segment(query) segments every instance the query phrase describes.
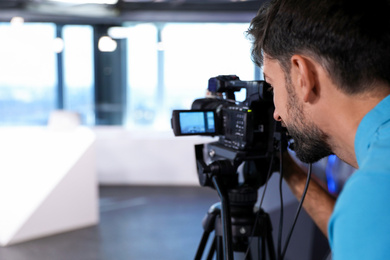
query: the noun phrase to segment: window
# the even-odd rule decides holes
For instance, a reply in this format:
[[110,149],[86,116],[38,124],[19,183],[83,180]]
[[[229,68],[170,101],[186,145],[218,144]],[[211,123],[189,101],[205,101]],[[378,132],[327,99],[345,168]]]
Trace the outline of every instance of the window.
[[0,125],[39,125],[46,124],[50,113],[56,107],[56,100],[54,95],[57,82],[56,63],[56,54],[53,48],[55,36],[55,24],[34,24],[12,25],[9,23],[0,23],[0,37],[1,35],[0,47]]
[[[250,58],[250,43],[245,34],[249,24],[245,23],[130,23],[125,25],[127,34],[127,89],[126,94],[127,102],[125,125],[132,127],[151,127],[158,130],[170,130],[170,118],[172,109],[189,109],[194,100],[205,96],[208,78],[220,75],[235,74],[243,80],[255,80],[255,67]],[[77,112],[81,115],[83,123],[90,125],[95,124],[94,101],[94,29],[88,25],[63,25],[62,35],[64,50],[59,56],[55,51],[57,25],[49,23],[27,23],[15,26],[8,23],[0,23],[0,58],[0,125],[46,125],[51,111],[59,107]],[[113,85],[103,91],[118,93],[124,90]],[[57,60],[57,56],[63,60]],[[63,90],[58,86],[63,86]]]
[[163,120],[169,123],[170,111],[173,109],[190,109],[193,100],[197,98],[203,98],[205,95],[209,78],[221,75],[235,74],[242,80],[254,80],[254,66],[250,58],[250,43],[245,37],[245,32],[248,28],[250,24],[212,24],[204,23],[202,24],[167,24],[164,28],[162,34],[162,38],[165,54],[164,73],[165,71],[165,91],[164,110],[165,114],[161,115]]
[[157,92],[157,88],[158,62],[157,57],[158,53],[157,44],[157,27],[153,24],[138,24],[129,27],[128,42],[128,71],[127,75],[129,88],[127,100],[128,107],[127,116],[127,124],[133,127],[136,126],[149,125],[154,122],[158,108],[156,105],[158,97],[156,96]]
[[94,83],[93,66],[94,62],[93,51],[93,30],[91,26],[81,25],[68,25],[63,27],[64,51],[64,108],[67,110],[74,111],[80,114],[84,124],[90,125],[94,125],[94,94],[93,87]]
[[131,33],[128,39],[129,50],[128,57],[129,98],[128,125],[133,126],[152,126],[156,129],[170,129],[170,118],[172,109],[190,109],[193,100],[204,97],[206,93],[208,79],[215,76],[233,74],[239,76],[241,80],[255,80],[255,68],[250,56],[250,42],[244,34],[250,25],[245,23],[168,23],[163,25],[143,24],[131,25]]
[[64,62],[63,66],[64,80],[64,95],[59,93],[58,84],[59,77],[57,63],[57,51],[61,52],[56,41],[56,25],[49,23],[28,23],[20,24],[0,23],[0,35],[2,39],[0,45],[0,125],[46,125],[51,111],[58,108],[57,99],[62,96],[65,102],[64,109],[75,111],[81,114],[84,124],[94,124],[93,101],[93,32],[91,26],[82,26],[74,25],[65,26],[63,30]]

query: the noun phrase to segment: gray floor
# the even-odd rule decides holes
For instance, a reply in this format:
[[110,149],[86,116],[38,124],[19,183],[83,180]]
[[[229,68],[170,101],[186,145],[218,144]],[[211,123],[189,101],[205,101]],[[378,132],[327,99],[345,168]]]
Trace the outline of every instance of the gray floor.
[[140,187],[136,186],[112,187],[100,187],[100,224],[95,226],[6,247],[0,248],[0,260],[91,260],[127,260],[138,259],[143,260],[154,259],[193,259],[203,231],[201,221],[210,206],[218,200],[216,192],[210,188],[192,187]]
[[[6,247],[0,248],[0,260],[150,260],[179,260],[194,259],[195,254],[203,231],[201,222],[210,206],[219,201],[216,191],[205,187],[151,187],[129,186],[106,186],[100,188],[100,221],[99,225]],[[296,259],[302,260],[311,259],[322,260],[328,249],[326,240],[311,221],[305,212],[302,212],[296,226],[285,260]],[[297,205],[285,205],[285,218],[287,222],[291,220]],[[274,212],[270,214],[274,227],[278,226],[279,213]],[[274,240],[276,238],[278,229],[274,228]]]

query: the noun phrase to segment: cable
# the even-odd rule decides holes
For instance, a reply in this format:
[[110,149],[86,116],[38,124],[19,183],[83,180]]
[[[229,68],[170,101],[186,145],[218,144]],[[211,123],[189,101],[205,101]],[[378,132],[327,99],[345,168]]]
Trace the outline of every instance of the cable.
[[259,205],[259,209],[261,208],[265,195],[266,190],[267,188],[268,182],[270,178],[272,170],[273,161],[274,159],[274,155],[271,156],[270,164],[268,172],[266,181],[263,192]]
[[307,192],[310,181],[311,176],[312,172],[312,165],[310,162],[309,166],[306,183],[301,199],[297,209],[296,215],[295,215],[293,223],[289,233],[283,250],[281,256],[280,260],[281,260],[284,258],[289,242],[298,217],[305,197]]
[[[277,251],[278,259],[282,260],[282,254],[281,250],[282,238],[283,222],[284,214],[283,195],[282,190],[283,170],[283,161],[280,159],[280,171],[279,186],[280,204],[280,208],[279,225],[278,240]],[[283,158],[283,151],[282,147],[280,147],[279,151],[280,153],[280,157],[281,158]],[[282,141],[280,145],[281,146],[282,146]]]
[[[280,202],[281,206],[280,210],[279,227],[278,242],[278,246],[277,250],[278,260],[283,260],[285,255],[294,229],[306,195],[310,181],[311,176],[312,172],[312,164],[309,164],[309,167],[305,187],[300,201],[294,218],[293,223],[288,234],[285,244],[282,251],[282,234],[284,213],[283,198],[282,186],[283,180],[283,152],[284,150],[282,146],[282,142],[281,141],[279,150],[280,154],[280,158],[279,162],[280,166],[280,175],[279,184]],[[272,172],[272,166],[274,158],[274,155],[272,155],[271,160],[270,167],[268,172],[267,179],[260,202],[259,207],[261,209],[271,172]],[[248,248],[245,255],[245,260],[250,250],[250,245],[252,241],[260,213],[260,210],[257,213],[254,227],[253,228],[251,238],[248,244]]]
[[259,209],[257,213],[256,212],[256,217],[252,231],[251,238],[250,236],[250,240],[248,243],[248,247],[244,257],[245,260],[250,250],[250,246],[252,242],[258,221],[260,214],[261,207],[264,199],[268,183],[269,180],[271,175],[273,162],[274,158],[274,154],[272,154],[270,162],[269,170],[268,171],[266,181],[262,195],[259,206]]

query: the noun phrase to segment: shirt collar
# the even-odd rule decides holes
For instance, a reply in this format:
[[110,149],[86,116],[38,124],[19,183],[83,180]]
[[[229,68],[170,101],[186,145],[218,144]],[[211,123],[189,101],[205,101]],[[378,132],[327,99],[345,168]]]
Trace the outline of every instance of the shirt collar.
[[358,127],[355,138],[355,150],[357,161],[359,166],[361,166],[369,148],[371,143],[372,137],[381,125],[386,122],[390,120],[390,95],[385,98],[379,103],[370,111],[364,116]]

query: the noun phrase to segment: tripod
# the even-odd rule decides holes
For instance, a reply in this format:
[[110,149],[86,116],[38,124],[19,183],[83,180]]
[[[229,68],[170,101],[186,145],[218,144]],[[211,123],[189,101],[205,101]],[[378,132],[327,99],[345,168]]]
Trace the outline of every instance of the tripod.
[[272,227],[269,215],[261,209],[259,213],[254,208],[257,198],[257,190],[250,187],[243,187],[236,189],[224,190],[216,176],[213,176],[213,183],[222,201],[212,205],[204,218],[202,223],[204,230],[198,249],[196,253],[195,260],[200,260],[204,252],[210,233],[215,230],[214,238],[208,253],[207,259],[211,260],[216,252],[216,260],[233,260],[233,252],[240,252],[244,253],[248,250],[246,259],[254,259],[252,251],[250,249],[252,239],[257,238],[258,242],[258,255],[257,259],[266,260],[266,250],[270,260],[276,259],[272,235]]

